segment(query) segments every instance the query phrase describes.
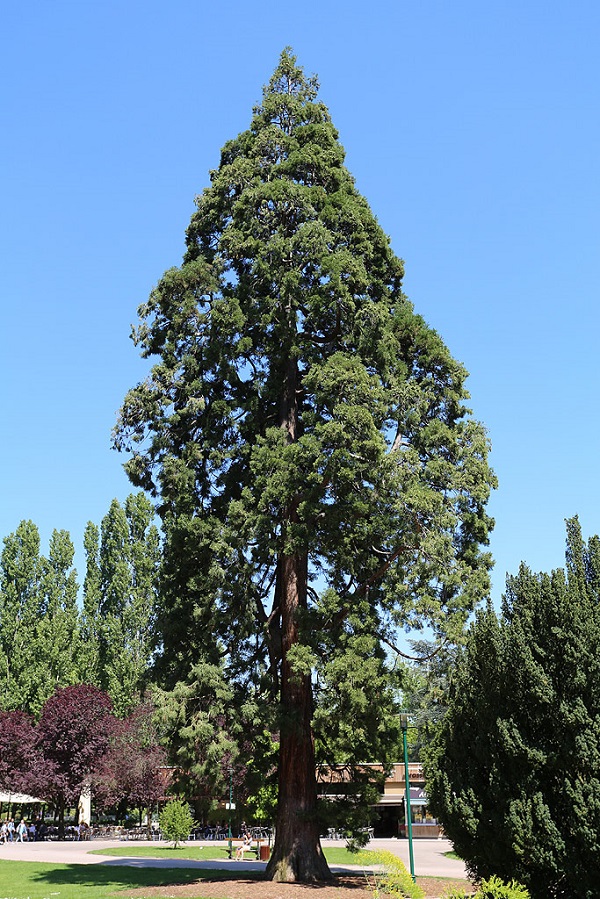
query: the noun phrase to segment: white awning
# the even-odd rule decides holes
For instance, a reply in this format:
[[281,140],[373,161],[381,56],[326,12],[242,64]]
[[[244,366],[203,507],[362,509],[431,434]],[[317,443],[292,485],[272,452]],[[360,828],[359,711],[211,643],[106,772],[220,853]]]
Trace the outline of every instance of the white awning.
[[385,794],[380,795],[377,806],[399,806],[403,804],[404,800],[404,794],[396,793],[398,794]]
[[15,792],[0,792],[0,802],[5,803],[36,804],[34,803],[45,803],[45,800],[38,797],[34,797],[27,794]]
[[[378,805],[381,806],[399,805],[403,804],[405,797],[405,792],[385,793],[379,797]],[[424,788],[410,787],[410,800],[411,806],[423,806],[427,805],[427,798]]]

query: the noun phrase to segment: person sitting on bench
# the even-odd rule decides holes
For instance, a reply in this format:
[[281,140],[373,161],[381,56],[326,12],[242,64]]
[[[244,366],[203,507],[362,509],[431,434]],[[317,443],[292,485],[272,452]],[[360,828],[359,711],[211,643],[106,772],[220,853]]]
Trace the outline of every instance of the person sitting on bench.
[[236,848],[235,859],[238,860],[244,860],[244,851],[250,851],[252,846],[252,837],[250,833],[246,832],[244,836],[242,844]]

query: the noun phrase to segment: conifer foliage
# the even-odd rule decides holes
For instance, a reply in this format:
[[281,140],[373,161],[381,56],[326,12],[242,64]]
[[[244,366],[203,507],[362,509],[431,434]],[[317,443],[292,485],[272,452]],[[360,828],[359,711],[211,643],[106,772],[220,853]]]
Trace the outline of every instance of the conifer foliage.
[[382,640],[392,641],[395,627],[428,622],[438,631],[458,626],[486,589],[489,559],[482,550],[491,524],[484,511],[493,477],[488,467],[486,434],[466,409],[465,371],[400,291],[403,267],[344,165],[344,153],[326,107],[317,99],[317,80],[305,76],[292,53],[286,49],[247,130],[226,144],[189,225],[183,265],[167,271],[140,311],[136,340],[143,356],[156,361],[147,379],[128,392],[115,433],[115,446],[131,454],[125,466],[133,483],[155,495],[165,531],[164,602],[158,617],[163,641],[162,665],[165,685],[185,678],[198,659],[225,667],[226,678],[243,691],[262,691],[279,711],[280,750],[277,837],[268,871],[274,879],[311,881],[330,877],[320,849],[316,799],[313,712],[321,692],[365,660],[376,677],[356,676],[354,693],[339,708],[364,720],[360,752],[369,751],[369,738],[384,740],[386,693],[380,689],[385,662]]
[[490,608],[478,616],[457,666],[447,714],[430,751],[427,765],[430,808],[437,814],[456,849],[478,878],[494,875],[523,882],[534,899],[590,899],[597,896],[600,849],[600,674],[600,538],[594,537],[585,545],[577,518],[567,521],[567,570],[558,569],[550,574],[534,574],[523,564],[517,576],[509,577],[500,618]]

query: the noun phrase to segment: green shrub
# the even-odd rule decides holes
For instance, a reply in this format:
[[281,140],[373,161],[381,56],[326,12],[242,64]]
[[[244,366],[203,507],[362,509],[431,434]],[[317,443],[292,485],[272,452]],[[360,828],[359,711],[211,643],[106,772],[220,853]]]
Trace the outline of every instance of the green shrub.
[[499,878],[493,876],[488,880],[483,880],[474,896],[461,890],[453,891],[445,894],[444,899],[531,899],[528,890],[513,880],[509,883],[505,883]]
[[488,880],[483,880],[476,894],[477,899],[530,899],[530,895],[527,889],[513,880],[509,883],[505,883],[499,878],[493,876]]
[[365,874],[368,885],[373,893],[373,899],[382,899],[386,896],[397,897],[401,899],[424,899],[424,891],[414,883],[411,876],[403,863],[398,857],[387,851],[371,852],[367,853],[358,853],[357,862],[370,866],[377,866],[377,870],[370,874]]
[[183,799],[173,799],[163,808],[159,816],[159,820],[160,828],[164,838],[168,841],[173,842],[174,848],[178,848],[180,842],[185,841],[194,827],[195,823],[188,804]]
[[517,575],[507,579],[505,595],[499,615],[490,607],[479,611],[453,667],[446,713],[433,732],[424,756],[428,805],[477,882],[495,875],[508,883],[514,878],[526,887],[533,899],[598,899],[599,889],[600,769],[598,762],[598,726],[600,707],[597,685],[600,660],[600,542],[597,536],[585,543],[577,517],[567,521],[566,571],[558,568],[549,573],[535,573],[522,563]]

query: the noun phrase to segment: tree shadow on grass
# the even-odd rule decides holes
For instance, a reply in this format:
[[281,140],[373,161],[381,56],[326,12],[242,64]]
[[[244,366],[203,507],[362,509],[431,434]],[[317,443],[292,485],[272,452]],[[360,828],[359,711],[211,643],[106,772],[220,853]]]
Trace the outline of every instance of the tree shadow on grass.
[[[60,899],[108,899],[135,895],[146,896],[146,890],[161,888],[169,895],[180,887],[184,895],[203,896],[203,885],[210,892],[210,885],[229,882],[236,885],[236,896],[246,896],[245,885],[249,896],[262,895],[263,887],[277,887],[279,897],[281,884],[266,884],[264,872],[254,871],[227,871],[214,869],[159,867],[145,867],[110,863],[94,865],[0,861],[0,897],[8,896],[35,899],[50,899],[56,895]],[[351,877],[338,876],[336,884],[305,884],[289,885],[303,890],[303,896],[322,894],[330,899],[365,889],[364,879],[355,875]],[[265,890],[265,895],[273,896],[274,892]],[[11,879],[2,879],[5,873]]]
[[[102,888],[108,892],[142,887],[186,885],[196,882],[236,880],[236,875],[232,872],[213,870],[202,870],[198,868],[151,868],[132,865],[109,864],[92,865],[61,865],[35,866],[42,869],[32,873],[30,883],[48,887],[67,886],[86,888]],[[252,872],[246,872],[245,876],[249,880],[260,879],[260,872],[254,878]]]

